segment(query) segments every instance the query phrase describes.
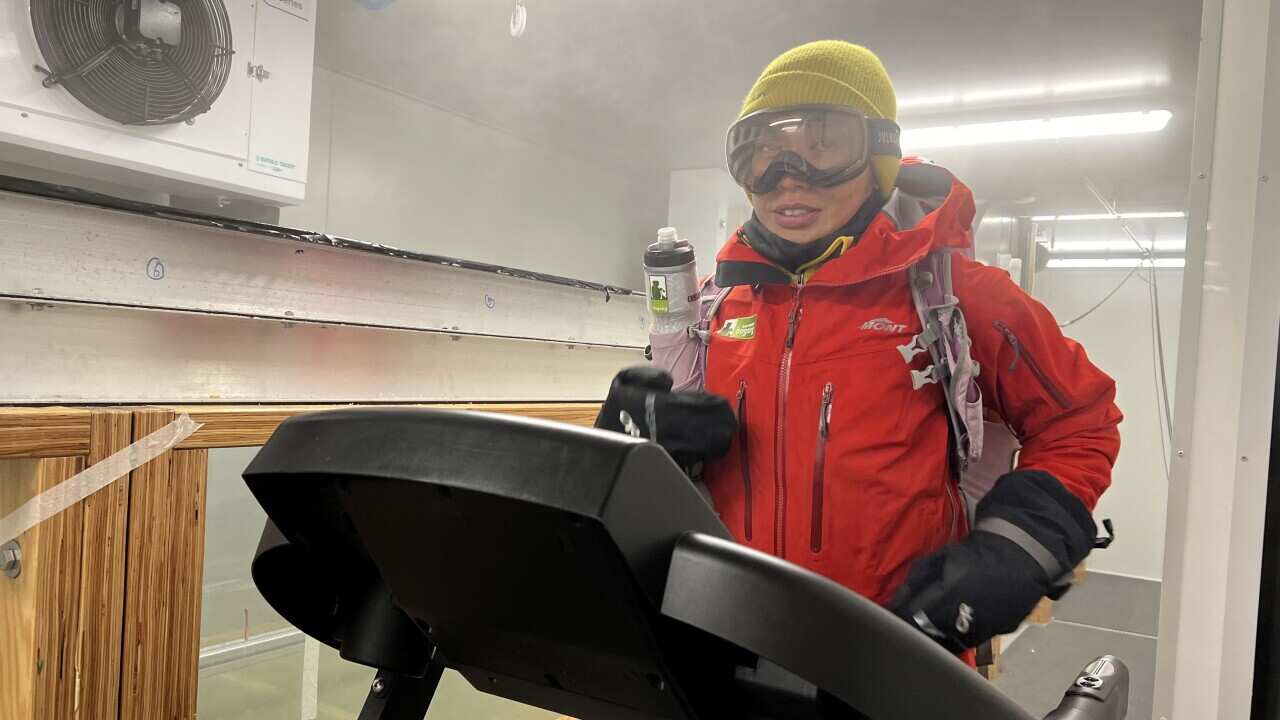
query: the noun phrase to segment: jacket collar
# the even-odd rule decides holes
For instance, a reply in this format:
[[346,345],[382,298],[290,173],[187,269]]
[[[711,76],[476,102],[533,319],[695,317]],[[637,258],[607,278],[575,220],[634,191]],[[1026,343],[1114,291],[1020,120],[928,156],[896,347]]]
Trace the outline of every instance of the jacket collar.
[[841,253],[810,272],[800,275],[790,273],[769,262],[745,242],[740,228],[722,248],[717,257],[716,285],[723,288],[739,285],[775,284],[850,285],[905,269],[936,249],[964,250],[972,246],[973,197],[969,189],[944,168],[913,158],[904,159],[897,186],[889,200],[855,244],[845,241],[838,249]]

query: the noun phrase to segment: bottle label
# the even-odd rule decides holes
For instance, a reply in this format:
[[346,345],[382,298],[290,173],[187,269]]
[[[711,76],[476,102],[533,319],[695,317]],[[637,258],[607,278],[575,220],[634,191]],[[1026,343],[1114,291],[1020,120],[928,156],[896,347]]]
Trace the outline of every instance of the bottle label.
[[670,303],[667,280],[667,276],[663,275],[648,275],[648,287],[649,305],[651,312],[658,314],[667,314],[670,310]]

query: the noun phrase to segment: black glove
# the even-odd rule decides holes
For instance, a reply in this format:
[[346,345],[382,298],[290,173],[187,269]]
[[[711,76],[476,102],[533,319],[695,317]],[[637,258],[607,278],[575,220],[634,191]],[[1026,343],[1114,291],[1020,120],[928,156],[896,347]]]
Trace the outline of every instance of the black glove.
[[1043,597],[1060,598],[1068,589],[1074,568],[1086,557],[1094,545],[1096,527],[1086,506],[1047,472],[1018,470],[1001,477],[977,507],[974,531],[967,537],[915,562],[888,608],[953,652],[979,646],[996,635],[1013,632]]
[[687,466],[703,461],[717,459],[725,455],[738,428],[737,420],[727,400],[719,396],[700,392],[672,393],[673,379],[667,372],[646,365],[622,370],[615,379],[594,426],[656,441],[680,464]]

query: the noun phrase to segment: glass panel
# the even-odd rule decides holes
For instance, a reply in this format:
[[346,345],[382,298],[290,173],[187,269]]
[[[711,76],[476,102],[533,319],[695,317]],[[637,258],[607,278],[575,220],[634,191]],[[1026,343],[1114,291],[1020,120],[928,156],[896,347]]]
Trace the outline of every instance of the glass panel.
[[[478,692],[458,673],[448,670],[444,674],[426,720],[550,720],[559,716],[554,713]],[[351,720],[356,717],[368,691],[373,674],[372,669],[343,660],[333,648],[320,646],[318,709],[317,720]]]
[[[315,717],[302,720],[352,720],[359,714],[375,670],[342,659],[335,649],[319,645],[316,696],[304,697],[305,638],[274,611],[259,594],[250,577],[250,565],[266,517],[240,476],[258,448],[212,449],[209,454],[208,507],[198,703],[199,720],[298,720],[305,708],[315,707]],[[555,718],[556,714],[477,692],[459,674],[449,671],[444,675],[427,720],[528,720]]]

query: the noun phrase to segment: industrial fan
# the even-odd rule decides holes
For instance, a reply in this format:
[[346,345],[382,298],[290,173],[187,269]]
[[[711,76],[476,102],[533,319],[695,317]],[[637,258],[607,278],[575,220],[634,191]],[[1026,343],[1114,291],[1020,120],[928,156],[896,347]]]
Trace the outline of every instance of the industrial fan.
[[189,121],[210,109],[224,89],[230,74],[234,54],[230,19],[222,0],[29,0],[35,39],[47,65],[34,68],[45,75],[44,88],[60,85],[84,105],[100,115],[126,125],[162,125]]

